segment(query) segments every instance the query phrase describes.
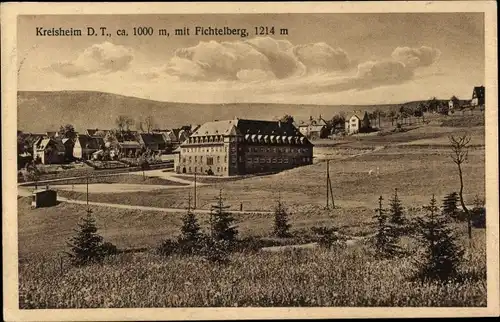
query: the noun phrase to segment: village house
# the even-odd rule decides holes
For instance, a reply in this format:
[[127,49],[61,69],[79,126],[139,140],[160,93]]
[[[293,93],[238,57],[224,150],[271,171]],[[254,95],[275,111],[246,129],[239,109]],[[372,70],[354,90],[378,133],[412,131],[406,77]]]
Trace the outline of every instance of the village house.
[[137,136],[137,142],[143,147],[157,153],[158,152],[164,152],[167,148],[167,144],[163,135],[159,133],[139,133]]
[[356,114],[353,114],[352,116],[345,120],[345,132],[348,134],[353,134],[358,133],[361,127],[361,121],[360,117]]
[[204,123],[186,140],[180,145],[179,152],[174,161],[174,165],[176,173],[191,173],[212,174],[220,176],[227,176],[273,172],[304,165],[312,164],[313,154],[313,146],[310,142],[293,124],[276,121],[248,120],[243,119],[235,119]]
[[314,119],[311,115],[307,123],[300,124],[298,127],[301,134],[310,139],[315,139],[324,138],[328,137],[328,123],[323,119],[321,114],[318,119]]
[[485,104],[485,87],[483,86],[475,86],[473,90],[472,98],[471,102],[471,106],[484,106]]
[[142,150],[142,147],[140,143],[136,141],[124,141],[118,143],[118,148],[121,155],[125,157],[136,157],[138,152]]
[[65,154],[65,148],[61,141],[51,138],[40,138],[33,144],[33,159],[38,161],[44,164],[54,164],[63,163]]
[[73,151],[73,157],[78,159],[89,160],[94,152],[98,151],[104,147],[104,139],[99,137],[92,137],[86,134],[82,134],[77,136],[74,144]]

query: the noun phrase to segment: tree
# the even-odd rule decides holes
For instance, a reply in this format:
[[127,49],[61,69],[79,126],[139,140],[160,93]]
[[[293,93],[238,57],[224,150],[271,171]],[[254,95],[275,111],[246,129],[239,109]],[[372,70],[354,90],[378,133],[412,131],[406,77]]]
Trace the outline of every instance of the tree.
[[453,102],[453,107],[455,108],[459,108],[459,104],[460,102],[458,98],[454,95],[453,95],[450,100]]
[[134,122],[130,117],[122,115],[119,115],[115,121],[115,122],[120,133],[122,133],[130,130],[130,126],[134,124]]
[[476,228],[486,228],[486,217],[485,200],[476,195],[474,199],[473,204],[474,206],[472,210],[471,209],[472,225]]
[[145,170],[149,167],[149,163],[147,158],[146,153],[144,153],[139,156],[137,161],[139,166],[142,170],[143,174],[143,180],[145,180],[146,179],[145,174]]
[[97,263],[102,261],[104,257],[104,253],[102,248],[103,237],[98,234],[95,220],[91,214],[90,208],[86,216],[81,218],[78,227],[75,231],[77,235],[72,237],[68,243],[71,251],[67,253],[71,260],[71,263],[76,266],[80,266],[92,263]]
[[201,247],[200,242],[203,236],[200,226],[195,215],[191,209],[191,197],[189,194],[189,203],[188,208],[186,213],[182,219],[181,234],[178,239],[178,242],[181,247],[190,252],[198,251]]
[[282,238],[288,237],[290,235],[289,230],[291,226],[288,222],[288,214],[287,210],[282,203],[280,199],[279,199],[274,211],[275,216],[274,219],[274,228],[273,232],[275,236]]
[[235,241],[238,231],[236,227],[233,224],[235,221],[230,212],[226,210],[230,207],[224,204],[222,196],[222,188],[217,201],[217,204],[212,206],[211,219],[211,235],[212,239],[216,240],[222,240],[226,241],[231,242]]
[[389,223],[387,219],[386,210],[382,206],[383,197],[380,195],[379,202],[379,207],[376,211],[376,215],[374,217],[377,221],[378,227],[377,231],[375,235],[375,248],[377,257],[384,258],[390,258],[398,255],[401,253],[401,249],[398,244],[399,240],[398,234],[394,226]]
[[442,211],[443,215],[447,216],[450,218],[454,219],[458,219],[459,211],[458,206],[457,208],[457,203],[459,199],[458,194],[455,192],[449,193],[451,194],[446,195],[444,199],[443,200],[443,209]]
[[40,171],[37,167],[36,163],[36,159],[32,161],[27,163],[26,166],[26,170],[24,173],[24,179],[26,182],[33,181],[35,185],[35,191],[37,188],[38,182],[40,178]]
[[464,134],[460,136],[449,136],[450,143],[452,152],[451,157],[453,161],[457,166],[459,176],[460,184],[460,189],[459,193],[460,201],[462,208],[466,216],[468,225],[468,234],[470,240],[472,236],[471,218],[470,213],[465,204],[463,196],[464,185],[463,178],[462,164],[468,160],[468,156],[469,144],[471,140],[471,136]]
[[65,125],[60,127],[59,134],[62,138],[66,138],[71,140],[73,143],[76,139],[77,134],[76,132],[73,125],[69,124],[67,124]]
[[434,112],[438,111],[439,105],[440,107],[440,102],[435,98],[437,97],[434,97],[427,101],[427,107],[428,111],[433,112]]
[[404,211],[401,201],[398,196],[397,191],[395,188],[395,192],[393,197],[390,201],[389,215],[390,219],[390,223],[401,227],[405,224]]
[[436,280],[445,281],[458,275],[458,267],[464,253],[460,246],[457,245],[456,239],[448,225],[447,219],[444,215],[440,214],[436,205],[436,200],[433,194],[429,207],[428,205],[423,208],[427,210],[427,216],[423,218],[417,218],[417,224],[419,232],[419,238],[424,250],[422,255],[417,261],[418,271],[417,276],[422,280]]
[[281,122],[286,123],[292,124],[294,123],[294,119],[293,116],[287,114],[280,118],[280,120]]
[[152,130],[154,126],[154,120],[152,116],[148,116],[142,121],[140,121],[139,125],[142,132],[145,132],[150,133]]

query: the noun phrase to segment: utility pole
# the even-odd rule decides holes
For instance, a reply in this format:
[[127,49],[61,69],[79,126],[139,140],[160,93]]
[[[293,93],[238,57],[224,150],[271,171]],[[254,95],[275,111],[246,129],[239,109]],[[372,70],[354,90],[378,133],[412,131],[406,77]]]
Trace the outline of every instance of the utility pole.
[[196,196],[197,198],[196,193],[196,185],[197,177],[196,172],[195,170],[194,177],[194,205],[193,209],[196,209],[196,201],[197,199]]
[[326,209],[329,209],[329,159],[327,159],[327,164],[326,169],[327,173],[326,178]]

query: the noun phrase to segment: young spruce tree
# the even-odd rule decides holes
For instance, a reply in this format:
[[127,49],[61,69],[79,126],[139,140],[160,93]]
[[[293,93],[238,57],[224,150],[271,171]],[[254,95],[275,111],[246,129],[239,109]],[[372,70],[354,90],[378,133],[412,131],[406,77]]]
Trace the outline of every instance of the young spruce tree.
[[211,223],[211,235],[212,239],[217,240],[223,240],[229,242],[235,241],[238,231],[234,224],[235,220],[232,216],[232,214],[226,210],[230,207],[224,204],[222,196],[222,188],[217,201],[217,204],[212,206]]
[[456,243],[456,239],[452,231],[448,226],[448,219],[441,213],[436,205],[436,200],[433,194],[430,205],[425,207],[427,211],[427,216],[423,218],[418,218],[417,222],[420,234],[420,241],[424,248],[423,256],[417,261],[418,271],[417,277],[423,280],[435,280],[444,281],[456,276],[458,272],[458,267],[464,253],[461,247]]
[[92,215],[90,208],[85,216],[81,218],[77,229],[75,229],[76,235],[72,237],[68,243],[71,251],[67,253],[71,260],[71,263],[75,266],[81,266],[102,261],[105,255],[102,247],[103,237],[98,234],[95,220]]
[[277,205],[275,208],[274,215],[275,213],[274,222],[274,230],[273,232],[275,236],[282,238],[288,237],[290,236],[290,232],[289,231],[291,226],[289,223],[288,214],[287,210],[284,206],[281,201],[281,197],[280,199],[279,197]]
[[457,204],[459,200],[459,195],[455,192],[449,193],[451,194],[446,195],[444,199],[443,200],[443,209],[442,211],[444,215],[449,217],[450,218],[454,219],[458,219],[458,216],[459,212]]
[[394,225],[388,222],[388,217],[385,212],[387,211],[382,207],[383,196],[380,196],[379,201],[379,206],[374,217],[378,223],[378,229],[375,236],[375,245],[376,255],[380,258],[385,258],[385,259],[400,255],[401,249],[398,244],[399,240],[397,230]]
[[404,211],[401,201],[398,196],[397,191],[395,188],[395,192],[393,197],[390,201],[390,205],[389,212],[390,222],[395,225],[402,226],[405,224]]
[[191,210],[191,196],[189,196],[189,203],[188,208],[186,213],[182,219],[181,234],[178,239],[179,245],[187,251],[192,252],[199,250],[202,236],[201,229],[199,224],[195,215]]

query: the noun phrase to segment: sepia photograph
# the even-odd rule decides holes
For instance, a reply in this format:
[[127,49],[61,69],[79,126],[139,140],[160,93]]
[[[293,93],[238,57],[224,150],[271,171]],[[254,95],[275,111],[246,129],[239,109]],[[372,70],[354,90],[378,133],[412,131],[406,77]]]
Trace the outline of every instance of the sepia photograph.
[[[356,3],[357,10],[305,10],[294,10],[253,12],[249,3],[243,11],[115,12],[23,12],[9,19],[15,23],[9,30],[15,59],[8,62],[16,86],[1,92],[12,97],[1,109],[9,115],[9,125],[2,116],[2,133],[9,131],[12,140],[2,142],[2,156],[9,154],[8,183],[10,211],[4,210],[4,240],[9,237],[13,283],[12,306],[19,311],[70,309],[225,308],[467,308],[498,309],[498,272],[498,182],[496,16],[487,18],[486,8],[495,9],[494,2],[480,2],[478,8],[461,1],[463,10],[410,10],[368,10],[368,3]],[[14,130],[17,138],[17,157],[13,152]],[[2,16],[2,47],[5,28]]]

